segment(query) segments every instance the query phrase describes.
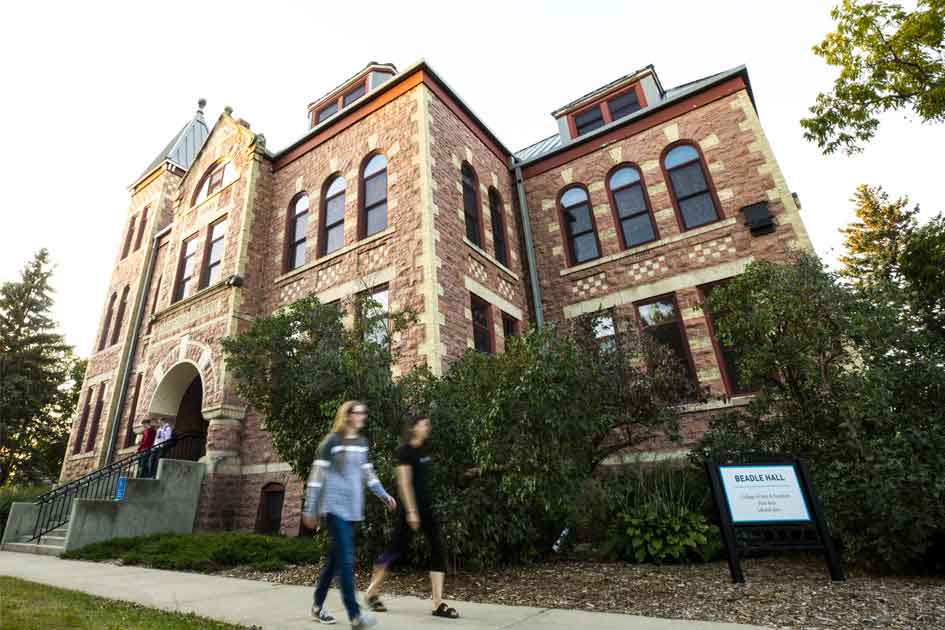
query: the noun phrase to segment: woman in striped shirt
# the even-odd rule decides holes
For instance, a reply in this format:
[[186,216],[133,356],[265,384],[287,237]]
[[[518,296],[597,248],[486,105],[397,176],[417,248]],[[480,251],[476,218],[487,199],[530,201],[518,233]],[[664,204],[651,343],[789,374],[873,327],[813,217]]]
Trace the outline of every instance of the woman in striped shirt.
[[367,440],[359,434],[367,419],[367,406],[359,401],[346,401],[338,410],[331,432],[320,444],[306,486],[303,522],[308,528],[317,529],[323,516],[331,541],[328,557],[316,583],[312,613],[320,623],[332,624],[336,621],[324,608],[324,602],[335,573],[339,576],[344,604],[353,628],[368,628],[377,624],[372,615],[361,612],[355,597],[354,574],[353,524],[363,520],[364,484],[393,511],[397,503],[385,490],[377,477],[369,460]]

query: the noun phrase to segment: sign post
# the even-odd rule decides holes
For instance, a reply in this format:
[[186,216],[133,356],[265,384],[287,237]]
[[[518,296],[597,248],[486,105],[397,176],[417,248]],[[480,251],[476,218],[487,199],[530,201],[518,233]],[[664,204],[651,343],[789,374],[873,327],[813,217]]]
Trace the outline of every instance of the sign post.
[[820,551],[824,553],[831,577],[835,581],[845,580],[841,565],[806,466],[800,459],[783,456],[761,456],[752,463],[721,463],[714,459],[706,460],[705,465],[714,501],[719,513],[724,545],[733,582],[742,584],[745,580],[740,563],[740,554],[756,551]]

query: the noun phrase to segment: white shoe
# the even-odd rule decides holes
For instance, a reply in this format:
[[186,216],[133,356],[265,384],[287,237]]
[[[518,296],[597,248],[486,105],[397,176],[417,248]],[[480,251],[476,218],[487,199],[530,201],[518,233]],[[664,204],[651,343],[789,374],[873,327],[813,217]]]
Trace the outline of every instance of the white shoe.
[[362,611],[359,617],[352,622],[351,626],[353,629],[360,630],[376,626],[379,623],[374,615],[366,611]]
[[324,607],[318,609],[313,605],[311,611],[312,615],[319,623],[327,625],[332,625],[337,623],[337,621],[331,614],[326,611]]

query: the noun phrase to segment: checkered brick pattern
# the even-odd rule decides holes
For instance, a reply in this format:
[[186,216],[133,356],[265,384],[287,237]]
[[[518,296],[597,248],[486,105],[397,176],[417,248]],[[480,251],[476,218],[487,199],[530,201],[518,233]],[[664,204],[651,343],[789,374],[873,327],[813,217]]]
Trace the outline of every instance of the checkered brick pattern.
[[701,264],[716,261],[736,255],[736,248],[732,236],[726,236],[726,237],[694,245],[688,255],[689,260]]
[[572,292],[583,298],[601,291],[607,290],[609,286],[606,279],[606,274],[602,272],[591,276],[577,280],[572,288]]
[[473,258],[470,257],[467,269],[467,273],[476,280],[481,283],[487,283],[487,272],[485,266],[481,263]]
[[343,266],[340,262],[323,268],[318,271],[317,280],[317,292],[331,287],[339,282],[343,279]]
[[634,284],[650,281],[659,275],[663,274],[667,268],[665,263],[666,259],[665,254],[660,256],[647,259],[631,265],[627,272],[629,280]]
[[389,249],[387,245],[381,245],[366,252],[360,256],[360,263],[365,272],[372,272],[382,268],[388,265],[391,259]]
[[512,284],[507,281],[503,278],[500,278],[499,283],[499,292],[502,296],[511,301],[515,300],[516,291]]

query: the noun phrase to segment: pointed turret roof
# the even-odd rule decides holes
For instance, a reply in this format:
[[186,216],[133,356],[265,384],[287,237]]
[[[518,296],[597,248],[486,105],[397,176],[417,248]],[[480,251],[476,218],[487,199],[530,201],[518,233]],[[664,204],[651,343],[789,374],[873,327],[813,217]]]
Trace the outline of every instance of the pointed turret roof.
[[209,134],[209,130],[203,115],[203,109],[206,105],[206,101],[201,98],[198,102],[198,108],[193,118],[185,124],[182,128],[135,181],[136,183],[149,174],[162,164],[167,161],[184,170],[188,170],[196,156]]

